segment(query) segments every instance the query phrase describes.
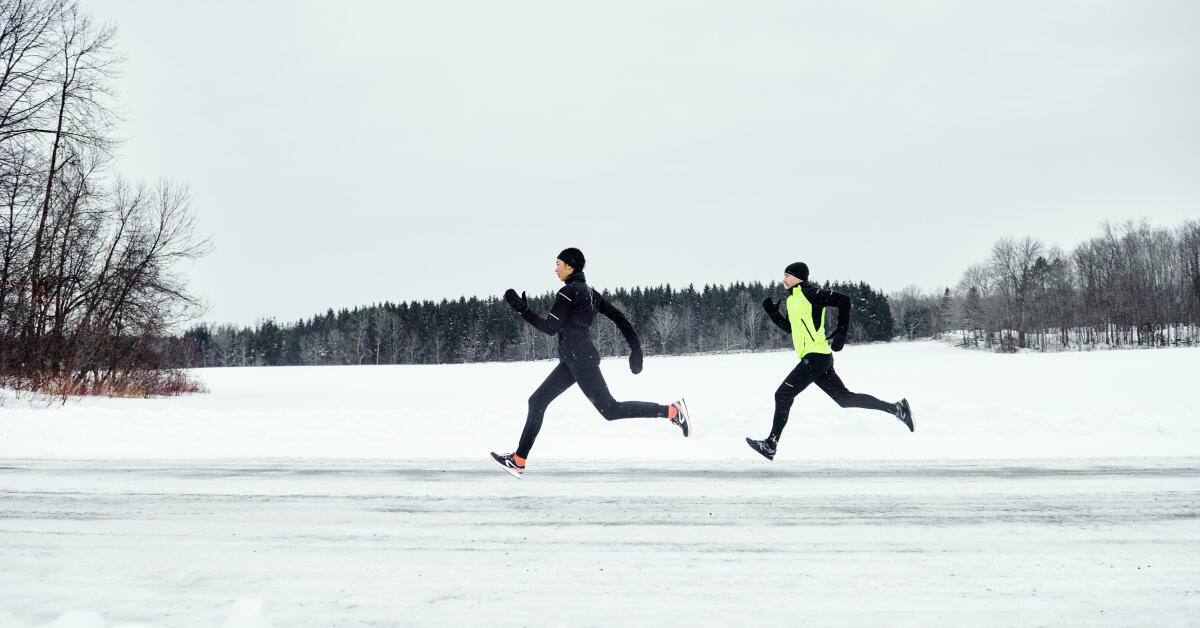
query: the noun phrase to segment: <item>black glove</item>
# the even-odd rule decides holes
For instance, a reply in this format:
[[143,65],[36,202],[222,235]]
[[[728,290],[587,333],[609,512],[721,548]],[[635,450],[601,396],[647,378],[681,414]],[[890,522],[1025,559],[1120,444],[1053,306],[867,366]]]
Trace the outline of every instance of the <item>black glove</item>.
[[504,299],[512,309],[519,313],[523,313],[528,310],[527,300],[524,292],[523,291],[519,297],[514,289],[508,289],[504,295]]
[[631,372],[636,375],[640,373],[643,369],[643,354],[641,348],[635,348],[630,354],[629,361]]
[[762,304],[764,309],[769,313],[778,313],[778,303],[774,301],[769,297],[768,297],[763,300]]
[[844,347],[846,336],[846,331],[840,329],[835,331],[829,339],[831,349],[835,352],[840,352]]

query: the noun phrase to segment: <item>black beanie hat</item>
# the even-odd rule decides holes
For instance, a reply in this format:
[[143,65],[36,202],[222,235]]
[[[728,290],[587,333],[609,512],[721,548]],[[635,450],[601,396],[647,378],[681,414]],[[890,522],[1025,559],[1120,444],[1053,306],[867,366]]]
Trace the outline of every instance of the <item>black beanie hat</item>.
[[577,248],[571,247],[563,250],[557,257],[557,258],[573,268],[576,272],[584,270],[585,260],[583,253]]
[[799,279],[806,281],[809,279],[809,269],[805,263],[801,262],[797,262],[787,265],[785,272]]

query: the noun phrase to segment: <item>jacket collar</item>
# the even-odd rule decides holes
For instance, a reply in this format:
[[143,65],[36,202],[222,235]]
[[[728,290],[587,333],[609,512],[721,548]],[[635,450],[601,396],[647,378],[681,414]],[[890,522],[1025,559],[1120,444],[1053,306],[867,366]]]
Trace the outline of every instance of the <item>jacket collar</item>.
[[564,281],[565,284],[568,284],[580,282],[586,282],[584,273],[581,271],[577,271],[568,276]]

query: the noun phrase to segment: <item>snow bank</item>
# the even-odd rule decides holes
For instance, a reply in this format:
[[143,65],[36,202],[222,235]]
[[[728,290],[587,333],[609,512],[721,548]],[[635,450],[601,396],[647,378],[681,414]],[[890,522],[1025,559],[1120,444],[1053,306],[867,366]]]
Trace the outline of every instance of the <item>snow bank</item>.
[[[527,398],[553,366],[552,362],[423,366],[295,367],[198,370],[210,394],[155,400],[89,399],[61,406],[33,408],[10,399],[0,411],[0,459],[220,459],[224,458],[471,459],[514,448],[524,421]],[[848,347],[836,356],[836,368],[850,389],[893,401],[906,396],[914,409],[917,431],[911,435],[889,414],[839,408],[815,386],[798,397],[777,459],[932,460],[1189,456],[1200,450],[1200,398],[1194,393],[1200,350],[1176,349],[1118,352],[1001,355],[955,349],[933,341]],[[667,422],[651,418],[605,422],[575,387],[551,405],[532,457],[544,460],[753,458],[742,438],[765,436],[770,428],[774,390],[795,364],[795,354],[786,352],[648,358],[642,375],[631,375],[624,360],[605,360],[602,368],[617,399],[668,402],[685,395],[694,416],[694,435],[686,440]]]

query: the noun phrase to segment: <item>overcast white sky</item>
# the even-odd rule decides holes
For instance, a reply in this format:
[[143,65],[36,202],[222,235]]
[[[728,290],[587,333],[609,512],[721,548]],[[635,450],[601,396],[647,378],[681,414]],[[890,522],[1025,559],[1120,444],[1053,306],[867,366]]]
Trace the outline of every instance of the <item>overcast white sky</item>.
[[951,285],[1002,236],[1032,235],[1067,248],[1097,232],[1100,221],[1143,217],[1169,227],[1200,212],[1200,2],[592,2],[258,2],[83,0],[95,19],[118,25],[118,45],[127,58],[119,84],[125,139],[118,168],[134,178],[168,177],[188,183],[201,228],[216,248],[191,270],[192,285],[211,305],[206,321],[248,324],[266,316],[288,322],[326,310],[380,302],[555,289],[553,258],[566,245],[585,251],[589,281],[600,287],[775,280],[789,261],[807,261],[818,279],[862,280],[887,291]]

